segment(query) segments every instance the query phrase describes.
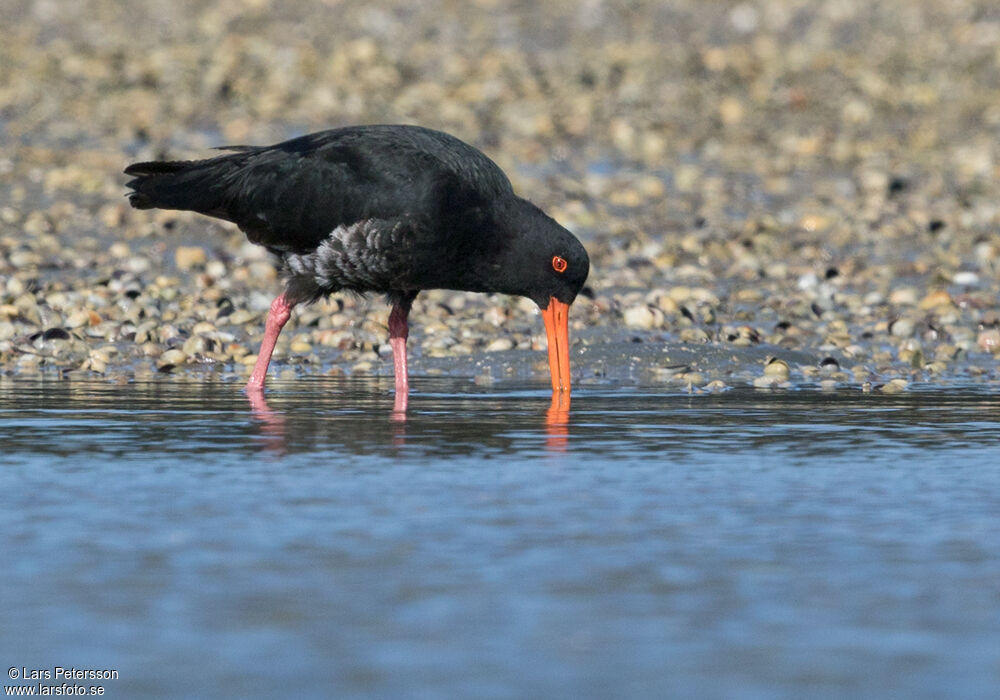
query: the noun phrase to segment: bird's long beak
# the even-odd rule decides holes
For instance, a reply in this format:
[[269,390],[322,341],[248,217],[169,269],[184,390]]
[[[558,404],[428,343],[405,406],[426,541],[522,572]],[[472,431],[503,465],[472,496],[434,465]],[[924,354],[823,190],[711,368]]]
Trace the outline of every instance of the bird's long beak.
[[554,393],[564,391],[568,394],[570,390],[569,345],[568,330],[568,317],[569,305],[552,297],[547,308],[542,311],[547,335],[549,363]]

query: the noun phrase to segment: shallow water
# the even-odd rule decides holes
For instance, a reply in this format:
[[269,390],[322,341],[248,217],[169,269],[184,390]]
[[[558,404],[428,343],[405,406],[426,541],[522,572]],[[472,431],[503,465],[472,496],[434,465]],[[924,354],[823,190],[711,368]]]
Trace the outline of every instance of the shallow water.
[[392,412],[391,380],[299,380],[273,383],[267,409],[251,411],[237,384],[166,381],[144,384],[0,380],[0,480],[5,564],[0,654],[10,667],[117,668],[119,680],[102,681],[109,697],[748,697],[997,697],[1000,670],[1000,396],[972,390],[920,391],[891,396],[809,391],[690,395],[632,387],[586,387],[575,393],[570,413],[552,412],[540,385],[479,387],[462,380],[417,378],[405,421]]

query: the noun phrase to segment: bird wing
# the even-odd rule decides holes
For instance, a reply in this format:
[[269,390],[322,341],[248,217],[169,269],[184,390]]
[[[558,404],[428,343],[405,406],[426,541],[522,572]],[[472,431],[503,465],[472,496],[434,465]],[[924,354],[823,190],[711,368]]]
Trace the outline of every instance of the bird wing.
[[513,192],[509,181],[497,165],[476,149],[445,133],[409,126],[347,127],[309,135],[267,147],[230,147],[237,152],[207,160],[172,164],[134,164],[126,172],[139,176],[129,184],[143,205],[193,210],[236,223],[252,241],[279,252],[304,252],[315,248],[336,229],[370,219],[421,218],[446,220],[460,211],[482,205],[496,196]]

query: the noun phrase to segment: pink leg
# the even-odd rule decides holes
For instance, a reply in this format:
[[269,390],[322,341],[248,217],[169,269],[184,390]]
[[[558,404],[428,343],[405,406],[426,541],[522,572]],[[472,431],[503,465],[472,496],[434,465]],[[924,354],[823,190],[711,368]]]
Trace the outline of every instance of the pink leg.
[[411,298],[398,301],[393,304],[388,321],[391,348],[393,353],[395,382],[395,391],[396,395],[394,409],[401,412],[406,410],[409,386],[406,347],[406,342],[408,335],[408,315],[412,301]]
[[283,293],[275,298],[271,305],[266,321],[265,332],[253,371],[245,389],[247,393],[258,393],[263,390],[268,366],[278,337],[283,327],[290,317],[294,304],[289,303]]

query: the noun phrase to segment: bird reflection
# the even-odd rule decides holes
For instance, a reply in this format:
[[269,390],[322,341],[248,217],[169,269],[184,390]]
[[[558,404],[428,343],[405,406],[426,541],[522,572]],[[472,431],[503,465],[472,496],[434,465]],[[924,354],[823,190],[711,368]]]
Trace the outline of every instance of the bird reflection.
[[403,392],[397,391],[394,396],[394,404],[392,412],[390,415],[390,420],[395,423],[405,423],[408,404],[408,392]]
[[266,401],[263,391],[246,390],[246,395],[249,401],[251,409],[251,416],[259,423],[264,449],[268,451],[284,455],[287,451],[286,434],[284,417],[270,408]]
[[546,412],[545,423],[547,437],[546,446],[551,451],[564,452],[568,446],[569,426],[570,396],[568,392],[557,391],[553,392],[550,406]]
[[[290,431],[297,441],[305,438],[308,443],[312,425],[308,419],[303,422],[295,421],[294,426],[284,412],[270,408],[263,392],[247,390],[246,395],[250,409],[250,416],[258,426],[262,446],[265,451],[280,455],[288,454]],[[560,454],[566,452],[568,446],[570,418],[570,397],[568,392],[553,392],[550,404],[544,414],[543,422],[546,448],[549,452]],[[397,393],[388,416],[391,430],[375,430],[375,434],[389,437],[393,447],[398,448],[406,444],[409,415],[408,393]],[[463,432],[463,436],[477,441],[481,439],[489,440],[496,436],[490,435],[474,437]]]

